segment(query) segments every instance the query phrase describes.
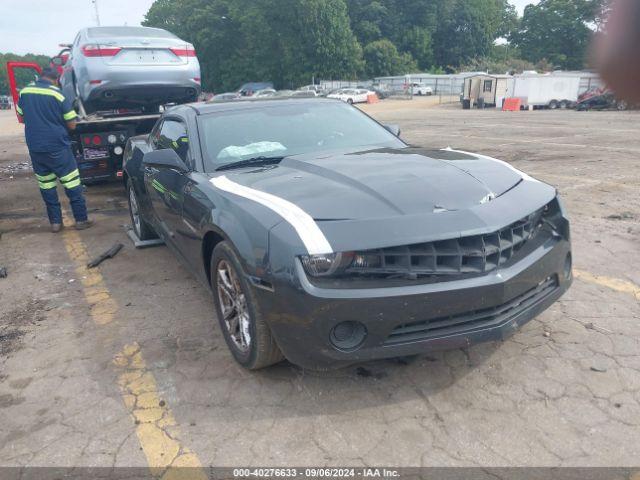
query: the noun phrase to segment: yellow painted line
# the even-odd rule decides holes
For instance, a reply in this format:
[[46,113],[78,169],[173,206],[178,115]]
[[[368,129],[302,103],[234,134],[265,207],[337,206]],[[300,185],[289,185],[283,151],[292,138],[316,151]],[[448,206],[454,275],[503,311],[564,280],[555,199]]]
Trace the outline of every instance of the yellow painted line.
[[160,397],[158,393],[155,378],[147,368],[138,344],[134,343],[124,347],[122,351],[114,357],[114,364],[122,369],[118,382],[123,394],[125,404],[135,420],[136,426],[136,433],[153,474],[162,475],[162,479],[177,479],[182,478],[207,479],[198,457],[186,447],[182,446],[178,439],[179,434],[175,418],[165,402]]
[[[125,406],[131,414],[136,426],[136,434],[153,475],[160,477],[164,480],[176,480],[189,479],[204,480],[208,478],[203,471],[198,456],[180,443],[178,426],[174,416],[166,402],[160,398],[155,377],[147,368],[138,344],[134,343],[127,346],[114,357],[114,364],[123,370],[118,380]],[[91,309],[89,313],[96,324],[103,325],[112,322],[118,311],[118,304],[112,297],[98,268],[89,269],[85,266],[89,260],[89,255],[79,233],[75,229],[65,228],[62,235],[68,255],[75,264],[75,271],[82,284],[85,298]],[[65,224],[70,225],[70,221],[65,214]]]
[[634,283],[629,281],[607,276],[595,275],[589,272],[580,270],[574,269],[574,276],[579,279],[586,282],[602,286],[618,292],[625,293],[633,295],[636,299],[640,300],[640,286]]
[[69,256],[76,266],[75,270],[76,274],[82,285],[85,298],[90,307],[93,320],[99,325],[109,324],[112,321],[118,309],[118,304],[111,296],[105,284],[102,276],[100,272],[97,268],[89,269],[86,266],[90,259],[85,247],[78,232],[66,227],[63,231],[63,237],[66,249]]

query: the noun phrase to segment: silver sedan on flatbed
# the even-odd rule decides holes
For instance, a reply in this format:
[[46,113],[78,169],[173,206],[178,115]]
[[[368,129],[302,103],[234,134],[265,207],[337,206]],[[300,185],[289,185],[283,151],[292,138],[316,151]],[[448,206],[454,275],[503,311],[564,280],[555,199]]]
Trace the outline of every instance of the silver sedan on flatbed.
[[61,84],[65,96],[75,99],[78,107],[82,106],[87,114],[95,111],[127,108],[142,108],[148,111],[157,111],[159,105],[175,102],[182,103],[195,100],[201,91],[200,67],[193,45],[162,29],[155,28],[118,26],[114,27],[93,27],[82,29],[77,35],[72,45],[70,56],[63,69]]

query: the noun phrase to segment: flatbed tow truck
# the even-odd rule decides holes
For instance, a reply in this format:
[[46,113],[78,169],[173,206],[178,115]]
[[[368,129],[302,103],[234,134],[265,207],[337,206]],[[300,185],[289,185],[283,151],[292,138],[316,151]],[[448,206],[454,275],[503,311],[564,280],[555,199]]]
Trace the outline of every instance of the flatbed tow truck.
[[[70,133],[72,144],[72,150],[76,158],[81,178],[85,184],[118,179],[122,176],[122,160],[125,147],[128,139],[133,136],[149,133],[160,116],[160,113],[145,114],[134,110],[118,110],[99,112],[89,115],[85,115],[81,104],[76,129]],[[31,69],[38,73],[42,70],[38,64],[30,62],[7,62],[7,68],[10,90],[16,106],[18,102],[19,94],[15,73],[16,69]],[[23,122],[19,116],[18,121]]]

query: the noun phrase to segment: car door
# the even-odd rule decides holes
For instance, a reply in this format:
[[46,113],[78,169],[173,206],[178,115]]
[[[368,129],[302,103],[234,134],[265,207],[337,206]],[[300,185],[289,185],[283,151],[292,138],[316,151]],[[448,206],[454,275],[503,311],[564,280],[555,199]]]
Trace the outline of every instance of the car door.
[[[181,227],[181,218],[184,201],[184,189],[188,182],[188,174],[169,167],[143,165],[145,187],[150,201],[153,219],[157,229],[157,233],[167,242],[176,245],[176,231]],[[165,117],[159,126],[156,136],[152,139],[151,146],[153,150],[166,149],[173,149],[190,169],[193,164],[189,146],[189,138],[186,124],[183,119],[176,117]]]

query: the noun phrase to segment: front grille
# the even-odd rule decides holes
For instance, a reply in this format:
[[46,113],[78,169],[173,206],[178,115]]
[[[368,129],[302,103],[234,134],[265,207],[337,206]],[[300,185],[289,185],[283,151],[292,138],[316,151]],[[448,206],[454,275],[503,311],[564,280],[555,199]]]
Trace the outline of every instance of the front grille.
[[509,261],[523,246],[537,234],[542,223],[543,208],[493,233],[415,244],[356,252],[353,261],[344,273],[361,275],[391,276],[396,275],[406,277],[437,276],[487,273]]
[[385,341],[384,345],[391,345],[462,333],[482,328],[497,326],[507,322],[522,312],[530,308],[551,294],[559,286],[555,275],[546,279],[535,287],[508,302],[498,306],[430,320],[396,327]]

